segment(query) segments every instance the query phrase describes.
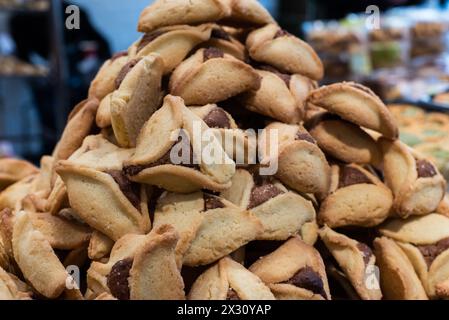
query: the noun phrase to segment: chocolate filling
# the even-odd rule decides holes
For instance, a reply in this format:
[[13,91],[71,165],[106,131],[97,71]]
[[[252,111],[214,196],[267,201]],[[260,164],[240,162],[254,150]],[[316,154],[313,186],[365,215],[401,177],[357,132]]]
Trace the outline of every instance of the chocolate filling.
[[427,245],[417,246],[424,258],[426,262],[428,267],[430,267],[430,266],[435,259],[442,253],[446,250],[449,249],[449,238],[446,238],[441,240],[435,244],[431,245]]
[[300,288],[303,288],[312,292],[320,295],[327,299],[327,295],[324,289],[324,284],[321,278],[321,276],[310,267],[306,267],[301,269],[291,278],[287,281],[285,283],[293,285]]
[[262,70],[270,72],[274,74],[284,81],[288,88],[289,86],[290,88],[291,75],[280,72],[279,70],[271,66],[267,65],[263,65],[259,67]]
[[370,247],[369,248],[366,244],[362,243],[359,242],[357,245],[358,250],[362,253],[364,262],[365,262],[365,265],[369,265],[368,264],[373,253]]
[[294,36],[292,34],[285,30],[281,29],[275,34],[274,40],[275,39],[286,36],[289,36],[287,37]]
[[120,71],[115,81],[115,83],[116,89],[118,89],[127,75],[137,64],[140,60],[141,59],[133,59],[127,63]]
[[203,193],[204,205],[204,210],[202,211],[206,211],[220,208],[224,208],[225,206],[222,201],[218,197],[205,193]]
[[107,277],[107,284],[113,296],[120,300],[130,300],[130,291],[129,286],[128,279],[133,262],[133,258],[126,258],[128,259],[121,260],[115,263],[111,269],[111,270]]
[[270,178],[254,174],[254,180],[255,184],[251,191],[250,199],[248,209],[251,209],[256,207],[279,195],[285,193],[278,188],[272,183]]
[[140,201],[141,203],[140,194],[140,184],[130,181],[123,171],[115,170],[111,170],[104,172],[111,176],[118,185],[121,191],[136,209],[140,211],[141,210]]
[[167,30],[163,31],[164,30],[157,30],[150,33],[146,33],[142,38],[139,43],[137,48],[137,52],[139,52],[143,49],[150,43],[162,35],[168,32]]
[[158,200],[162,194],[163,194],[164,190],[155,186],[152,186],[151,189],[148,186],[146,190],[148,202],[148,209],[151,221],[154,221],[154,215],[155,213]]
[[339,189],[358,184],[373,184],[372,182],[364,173],[357,169],[349,166],[345,166],[340,169]]
[[316,145],[316,141],[315,140],[309,133],[305,132],[298,132],[296,135],[295,140],[300,140],[309,142]]
[[230,129],[231,125],[230,121],[227,114],[226,113],[222,108],[215,108],[202,120],[211,128],[217,128]]
[[437,175],[437,172],[434,166],[429,162],[425,160],[417,160],[416,163],[418,178],[428,178],[433,177]]
[[110,62],[113,62],[118,59],[118,58],[123,57],[128,55],[128,52],[126,51],[120,51],[122,52],[118,52],[113,55],[110,60],[112,61]]
[[223,28],[215,28],[212,30],[211,37],[214,38],[219,39],[227,41],[231,41],[232,40],[230,34],[226,32]]
[[228,291],[227,295],[226,300],[241,300],[237,293],[232,289],[230,288]]
[[[135,176],[144,170],[147,169],[163,165],[174,164],[171,159],[171,153],[174,147],[174,145],[170,150],[159,159],[157,161],[147,165],[134,165],[128,166],[123,169],[125,174],[128,176]],[[194,169],[199,170],[199,165],[194,163],[195,156],[191,145],[188,139],[183,139],[179,137],[178,141],[175,145],[181,143],[185,144],[179,150],[178,157],[183,159],[182,154],[182,150],[185,150],[186,148],[190,148],[190,157],[188,163],[175,164],[180,165]]]
[[224,52],[218,48],[212,47],[211,48],[205,49],[203,55],[203,61],[205,62],[211,59],[220,58],[224,58]]

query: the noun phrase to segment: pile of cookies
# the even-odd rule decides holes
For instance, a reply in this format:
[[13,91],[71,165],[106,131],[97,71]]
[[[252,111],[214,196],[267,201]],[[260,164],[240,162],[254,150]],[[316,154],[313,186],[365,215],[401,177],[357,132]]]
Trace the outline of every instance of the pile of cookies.
[[280,28],[266,10],[255,0],[157,0],[141,14],[138,29],[145,34],[125,52],[116,55],[104,64],[92,84],[88,99],[75,107],[53,155],[42,157],[40,170],[19,160],[0,160],[0,259],[0,297],[6,299],[220,299],[235,300],[274,299],[441,299],[449,297],[449,228],[448,205],[443,199],[447,185],[436,166],[400,142],[396,122],[384,103],[367,88],[354,83],[340,83],[319,88],[317,83],[323,76],[322,63],[309,45]]

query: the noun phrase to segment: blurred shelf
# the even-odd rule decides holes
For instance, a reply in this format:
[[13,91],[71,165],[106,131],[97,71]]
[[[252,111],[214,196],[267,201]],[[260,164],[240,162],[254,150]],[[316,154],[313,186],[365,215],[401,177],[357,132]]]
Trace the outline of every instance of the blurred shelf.
[[[44,149],[46,144],[52,144],[61,133],[65,125],[66,119],[66,115],[70,109],[67,103],[67,98],[68,91],[66,87],[66,83],[67,68],[65,60],[64,35],[64,13],[62,0],[45,0],[45,4],[38,4],[46,8],[39,8],[33,7],[36,0],[22,1],[10,1],[0,0],[0,13],[22,14],[43,15],[48,21],[48,29],[40,30],[43,32],[48,32],[50,36],[48,45],[50,52],[50,60],[47,68],[34,71],[33,69],[24,72],[14,69],[13,63],[11,68],[7,69],[5,65],[5,59],[0,56],[0,67],[4,67],[0,74],[0,83],[2,84],[14,79],[33,82],[44,81],[52,96],[54,106],[54,114],[57,127],[56,131],[48,132],[43,129],[43,132],[39,134],[31,134],[27,129],[15,134],[9,134],[3,131],[0,135],[0,141],[10,141],[14,148],[17,144],[21,156],[30,159],[38,161],[42,150],[38,151],[35,147],[38,142],[42,143]],[[8,94],[0,87],[0,110],[2,106],[2,94]],[[8,121],[6,117],[2,114],[0,120]],[[26,3],[34,3],[30,6]],[[31,64],[31,68],[37,68]],[[26,122],[24,128],[28,128]]]
[[22,8],[16,7],[18,8],[10,7],[4,7],[0,6],[0,12],[13,13],[17,13],[36,14],[45,14],[49,12],[49,9],[34,9]]
[[439,104],[431,102],[423,101],[419,101],[403,99],[396,99],[398,100],[387,101],[388,104],[408,104],[417,106],[422,108],[428,111],[433,111],[438,112],[449,113],[449,104]]
[[20,3],[14,4],[15,3],[9,4],[5,3],[5,1],[0,1],[0,12],[17,13],[27,13],[36,14],[49,13],[51,8],[50,1],[46,1],[40,0],[42,1],[31,1],[25,2],[21,4]]
[[41,75],[35,75],[17,74],[1,74],[0,72],[0,79],[45,79],[49,77],[49,74]]

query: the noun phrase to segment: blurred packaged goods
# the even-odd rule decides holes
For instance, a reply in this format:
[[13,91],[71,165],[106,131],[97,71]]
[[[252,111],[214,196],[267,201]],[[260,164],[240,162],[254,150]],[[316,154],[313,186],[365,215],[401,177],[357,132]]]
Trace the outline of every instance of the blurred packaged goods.
[[423,102],[440,106],[444,106],[448,98],[449,86],[449,7],[445,9],[434,6],[428,7],[398,7],[381,14],[379,24],[375,26],[366,23],[367,16],[363,13],[359,14],[350,14],[345,19],[338,21],[316,21],[304,23],[303,29],[309,42],[317,51],[324,62],[326,74],[325,83],[337,80],[356,81],[362,82],[370,87],[385,100],[392,101]]
[[404,67],[408,64],[409,54],[409,42],[410,44],[409,35],[409,30],[406,22],[393,19],[383,19],[380,29],[370,30],[368,38],[369,42],[369,51],[371,63],[374,70],[381,69],[392,69],[400,67]]
[[418,57],[432,55],[438,55],[444,53],[446,48],[445,37],[447,30],[448,25],[444,22],[440,22],[422,21],[423,22],[418,22],[412,27],[411,32],[411,57]]
[[365,74],[369,72],[371,68],[367,59],[366,44],[365,33],[361,32],[358,24],[353,21],[349,24],[343,25],[336,21],[332,21],[324,22],[320,21],[304,24],[304,29],[306,34],[307,40],[317,52],[324,64],[326,77],[328,82],[332,82],[349,78],[354,74]]

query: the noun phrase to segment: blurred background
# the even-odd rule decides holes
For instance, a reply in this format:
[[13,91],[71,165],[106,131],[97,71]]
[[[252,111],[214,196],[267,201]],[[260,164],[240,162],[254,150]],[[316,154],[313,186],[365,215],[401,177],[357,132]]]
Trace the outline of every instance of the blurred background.
[[[325,64],[326,74],[323,84],[338,81],[358,81],[367,85],[389,103],[403,130],[401,138],[434,159],[445,172],[449,172],[449,118],[446,112],[449,108],[449,1],[386,0],[374,1],[263,0],[261,1],[285,29],[309,42],[319,54]],[[42,155],[51,152],[65,125],[68,114],[75,105],[86,97],[89,84],[104,61],[116,52],[125,50],[140,37],[136,30],[139,14],[152,0],[0,0],[0,156],[18,156],[37,163]],[[80,10],[80,29],[66,28],[66,20],[72,12],[69,5],[76,5]],[[376,18],[376,8],[380,9],[379,22]]]

